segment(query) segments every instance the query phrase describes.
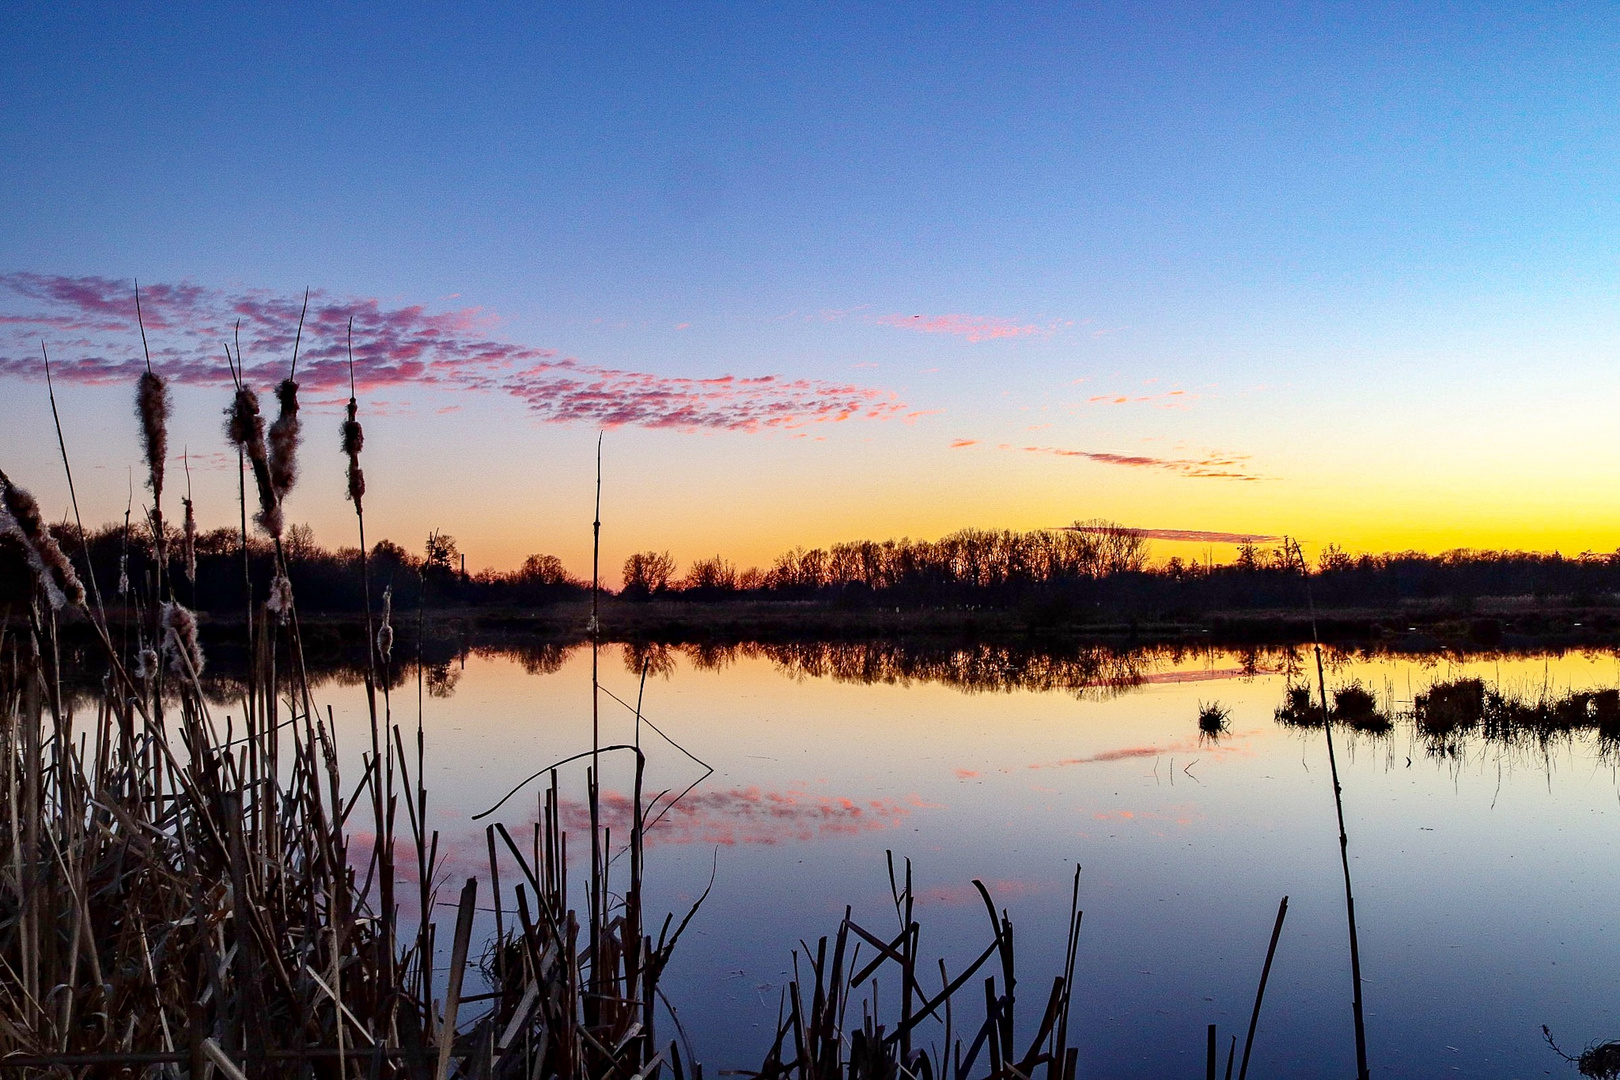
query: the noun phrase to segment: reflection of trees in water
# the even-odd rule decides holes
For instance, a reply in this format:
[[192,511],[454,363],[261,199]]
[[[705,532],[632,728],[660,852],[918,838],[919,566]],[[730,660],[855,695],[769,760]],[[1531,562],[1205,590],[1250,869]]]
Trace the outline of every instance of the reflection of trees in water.
[[478,645],[471,650],[474,654],[484,657],[507,657],[515,659],[528,675],[549,675],[558,672],[581,645],[566,645],[553,642],[520,642],[500,645]]
[[[900,685],[933,682],[969,692],[1060,691],[1093,700],[1113,697],[1151,680],[1156,674],[1194,660],[1213,662],[1216,652],[1204,646],[1160,645],[1120,648],[1102,644],[1038,645],[1022,643],[925,643],[885,641],[838,642],[808,641],[687,644],[677,647],[695,670],[717,670],[744,658],[766,658],[784,674],[794,678],[829,678],[840,682]],[[638,672],[644,660],[650,672],[668,670],[673,664],[674,646],[639,646],[626,654],[626,666]],[[1243,672],[1254,674],[1274,669],[1268,650],[1252,649],[1243,654]]]
[[644,670],[650,676],[670,677],[676,670],[676,648],[666,643],[650,642],[634,642],[623,645],[623,658],[625,669],[631,674],[639,677]]
[[1165,660],[1166,649],[1118,650],[1104,646],[1081,646],[1059,652],[988,643],[932,648],[886,643],[792,643],[753,647],[789,676],[827,678],[842,682],[908,685],[914,682],[935,682],[969,692],[1062,691],[1088,698],[1109,698],[1139,685]]

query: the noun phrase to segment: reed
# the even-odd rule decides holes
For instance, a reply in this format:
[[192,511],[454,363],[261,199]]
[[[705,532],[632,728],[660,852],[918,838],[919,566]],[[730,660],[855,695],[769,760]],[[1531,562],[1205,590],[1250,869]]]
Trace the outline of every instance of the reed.
[[1348,836],[1345,823],[1342,789],[1338,772],[1320,639],[1316,626],[1315,609],[1311,591],[1309,569],[1297,542],[1284,538],[1284,554],[1291,544],[1304,585],[1312,631],[1312,638],[1323,730],[1326,746],[1338,826],[1338,837],[1346,901],[1346,912],[1353,987],[1352,1012],[1357,1059],[1357,1080],[1368,1080],[1369,1070],[1366,1042],[1362,993],[1363,983],[1360,965],[1359,940],[1348,851]]
[[[968,1080],[984,1053],[984,1080],[1043,1077],[1047,1080],[1074,1080],[1079,1053],[1069,1042],[1068,1025],[1082,913],[1079,904],[1080,868],[1075,869],[1066,948],[1033,1032],[1020,1054],[1016,1023],[1017,985],[1013,927],[1005,909],[999,913],[984,883],[973,881],[989,918],[991,940],[973,960],[952,976],[943,959],[937,961],[939,990],[925,990],[926,969],[920,946],[921,925],[915,919],[911,862],[906,860],[902,877],[888,853],[890,891],[899,930],[893,936],[877,933],[855,922],[848,907],[831,942],[823,936],[813,951],[805,945],[802,970],[798,951],[793,954],[794,977],[783,992],[774,1042],[761,1067],[746,1074],[758,1080],[860,1080],[907,1077],[919,1080]],[[993,960],[992,973],[982,980],[983,1013],[979,1024],[960,1025],[958,994]],[[899,984],[899,1008],[886,1024],[880,1015],[876,987],[879,973]],[[926,1022],[935,1024],[941,1038],[929,1047],[920,1046],[919,1029]],[[864,946],[873,952],[863,965],[859,953]]]

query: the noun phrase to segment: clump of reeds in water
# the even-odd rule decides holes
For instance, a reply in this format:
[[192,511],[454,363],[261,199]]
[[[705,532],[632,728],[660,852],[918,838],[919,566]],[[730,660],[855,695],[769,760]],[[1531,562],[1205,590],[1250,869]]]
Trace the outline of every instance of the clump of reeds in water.
[[1477,729],[1484,720],[1490,697],[1482,680],[1477,677],[1434,683],[1429,689],[1416,695],[1413,704],[1413,719],[1420,734],[1433,742],[1451,739]]
[[[1382,737],[1393,730],[1393,721],[1386,711],[1382,710],[1374,693],[1359,682],[1352,682],[1333,690],[1329,717],[1334,723],[1364,734]],[[1306,730],[1320,730],[1324,723],[1322,704],[1307,685],[1295,684],[1286,688],[1284,702],[1274,711],[1277,722],[1289,727]]]
[[[1620,755],[1620,689],[1579,690],[1556,696],[1544,691],[1524,696],[1490,684],[1475,676],[1436,682],[1415,695],[1409,711],[1380,706],[1377,695],[1359,682],[1352,682],[1333,690],[1330,717],[1334,723],[1374,737],[1389,735],[1398,721],[1408,722],[1431,756],[1456,756],[1471,735],[1495,744],[1546,746],[1551,740],[1594,734],[1600,755]],[[1276,721],[1286,726],[1303,729],[1321,729],[1322,708],[1307,686],[1288,686],[1283,703],[1275,710]]]
[[1345,725],[1360,733],[1376,736],[1388,735],[1394,729],[1393,721],[1387,713],[1379,708],[1378,699],[1372,691],[1358,682],[1352,682],[1334,690],[1331,714],[1334,721]]
[[1214,741],[1230,732],[1230,711],[1218,701],[1206,704],[1199,701],[1197,720],[1201,738]]
[[[1000,913],[982,882],[973,881],[988,915],[991,940],[975,960],[953,974],[938,960],[939,990],[926,992],[921,984],[927,967],[920,948],[920,924],[915,920],[911,865],[907,859],[902,884],[889,853],[889,878],[898,931],[878,933],[855,922],[848,907],[833,939],[822,937],[813,951],[806,944],[803,971],[797,950],[793,956],[793,977],[782,994],[774,1043],[760,1067],[746,1074],[760,1080],[965,1080],[978,1068],[985,1080],[1075,1080],[1079,1050],[1069,1043],[1069,1014],[1082,913],[1079,907],[1079,869],[1075,872],[1066,948],[1043,1004],[1037,996],[1038,1017],[1033,1028],[1015,1021],[1017,978],[1012,924],[1004,908]],[[968,1006],[956,997],[992,960],[991,974],[978,980],[972,995],[983,1004],[983,1017],[963,1022]],[[876,988],[880,974],[898,985],[898,1002],[886,1016],[880,1013]],[[932,1029],[938,1040],[924,1046],[923,1032]],[[874,951],[863,964],[861,946]],[[869,998],[861,988],[870,981],[873,989]]]
[[1277,722],[1288,727],[1306,729],[1318,729],[1322,727],[1323,717],[1321,708],[1315,700],[1309,687],[1302,684],[1297,684],[1286,687],[1284,701],[1275,711],[1275,718]]

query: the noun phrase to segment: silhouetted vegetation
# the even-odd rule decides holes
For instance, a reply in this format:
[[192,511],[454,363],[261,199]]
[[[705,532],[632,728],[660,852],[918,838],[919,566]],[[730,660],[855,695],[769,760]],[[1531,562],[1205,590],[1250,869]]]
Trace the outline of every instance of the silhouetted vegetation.
[[[933,541],[865,541],[783,553],[768,569],[742,568],[720,555],[696,560],[683,573],[669,552],[644,551],[624,561],[619,597],[628,601],[694,604],[683,617],[704,620],[712,605],[749,601],[818,607],[832,613],[986,611],[1032,631],[1114,623],[1207,621],[1288,629],[1290,615],[1301,607],[1297,564],[1291,571],[1281,548],[1269,552],[1246,544],[1231,563],[1169,561],[1150,565],[1148,541],[1132,530],[1101,522],[1028,532],[964,530]],[[1620,603],[1620,552],[1599,556],[1458,550],[1436,555],[1408,552],[1352,558],[1330,545],[1319,557],[1309,580],[1317,604],[1355,622],[1401,614],[1416,604],[1447,605],[1460,635],[1479,648],[1497,646],[1509,629],[1536,634],[1537,625],[1506,626],[1500,613],[1474,608],[1477,600],[1511,598],[1526,610],[1514,612],[1514,624],[1536,623],[1538,609],[1554,605],[1599,608]],[[553,555],[533,554],[517,570],[465,573],[454,537],[431,533],[418,553],[384,539],[367,552],[373,592],[392,586],[395,606],[412,610],[426,594],[431,606],[535,609],[588,597],[589,583],[574,577]],[[197,534],[189,544],[179,529],[165,525],[166,578],[198,610],[233,616],[244,610],[246,576],[267,588],[276,562],[273,542],[257,533],[247,538],[248,575],[243,574],[242,532],[228,527]],[[152,592],[157,572],[148,523],[104,525],[82,540],[71,523],[50,528],[82,576],[86,540],[96,580],[109,601],[135,603]],[[281,539],[287,575],[304,614],[358,614],[364,607],[359,548],[324,549],[306,526],[291,525]],[[0,537],[0,603],[26,601],[29,571],[16,544]],[[177,572],[186,554],[195,554],[195,578]],[[1599,611],[1593,630],[1614,630],[1613,617]],[[119,597],[116,584],[126,576],[132,593]],[[641,617],[659,619],[653,606]],[[1336,633],[1333,615],[1324,632]]]
[[1200,736],[1213,741],[1230,732],[1230,711],[1217,701],[1206,704],[1200,701],[1198,708],[1198,724]]
[[[368,572],[375,591],[391,586],[396,609],[413,610],[426,596],[433,605],[506,605],[539,606],[587,597],[590,586],[569,574],[555,555],[531,554],[517,571],[462,574],[454,537],[433,532],[419,557],[392,541],[380,540],[368,550]],[[147,526],[107,525],[83,535],[70,523],[51,525],[51,531],[82,576],[86,573],[84,551],[111,612],[126,604],[136,609],[153,596],[157,566]],[[301,613],[362,613],[365,603],[359,548],[328,549],[316,544],[308,526],[292,525],[280,539],[285,567]],[[176,573],[183,535],[170,526],[164,547],[169,564],[164,574],[165,585],[172,581],[177,595],[196,610],[235,616],[247,608],[242,532],[224,527],[195,535],[195,579]],[[20,547],[12,538],[0,536],[0,603],[26,604],[31,592],[31,578]],[[254,602],[264,602],[275,574],[276,550],[272,540],[250,533],[246,545],[249,578],[256,583]],[[128,580],[128,593],[119,594],[119,581]]]

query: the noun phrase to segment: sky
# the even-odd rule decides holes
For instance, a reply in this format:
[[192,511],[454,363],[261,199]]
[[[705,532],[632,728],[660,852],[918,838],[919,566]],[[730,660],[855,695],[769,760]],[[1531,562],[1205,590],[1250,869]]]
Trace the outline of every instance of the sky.
[[[346,330],[351,314],[367,482],[367,532],[418,548],[430,528],[454,534],[473,569],[548,551],[589,572],[597,439],[602,436],[603,576],[637,549],[766,565],[777,551],[861,538],[936,537],[962,527],[1031,529],[1102,517],[1149,530],[1295,536],[1356,551],[1507,547],[1574,552],[1620,549],[1620,370],[1620,79],[1620,8],[1595,4],[1003,5],[121,5],[11,3],[0,9],[0,466],[56,515],[70,512],[39,356],[46,346],[83,517],[111,521],[142,496],[133,382],[144,365],[133,305],[138,279],[153,365],[175,388],[171,448],[186,455],[203,526],[237,521],[235,463],[221,429],[231,384],[224,357],[238,320],[250,382],[265,396],[287,374],[304,290],[302,475],[285,510],[329,545],[355,542],[337,430],[348,393]],[[1231,545],[1156,540],[1155,551],[1231,558]]]

